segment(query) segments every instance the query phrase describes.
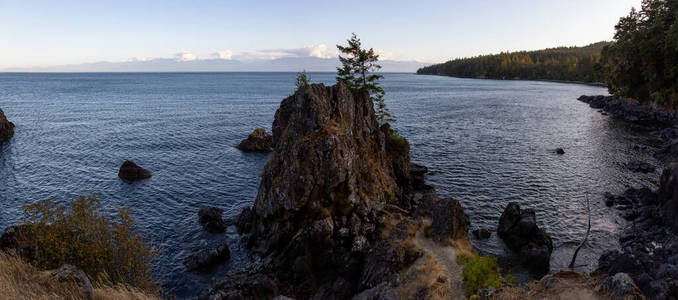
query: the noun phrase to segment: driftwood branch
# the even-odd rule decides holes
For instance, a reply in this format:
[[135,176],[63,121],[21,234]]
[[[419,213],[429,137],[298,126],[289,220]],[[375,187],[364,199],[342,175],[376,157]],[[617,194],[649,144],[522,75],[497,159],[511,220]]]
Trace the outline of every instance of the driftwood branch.
[[586,199],[586,203],[588,218],[588,225],[585,236],[584,240],[581,243],[576,249],[574,253],[571,261],[569,265],[569,268],[574,268],[577,255],[580,250],[584,245],[587,242],[590,231],[591,225],[591,214],[590,203],[589,198],[587,193]]

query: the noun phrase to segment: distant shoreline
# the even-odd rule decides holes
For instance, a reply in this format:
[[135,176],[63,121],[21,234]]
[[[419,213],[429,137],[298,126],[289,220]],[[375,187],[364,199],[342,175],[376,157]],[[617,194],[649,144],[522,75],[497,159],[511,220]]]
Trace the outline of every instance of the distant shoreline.
[[439,74],[424,74],[414,73],[417,75],[425,75],[434,76],[449,77],[463,79],[469,79],[488,80],[511,81],[528,81],[549,82],[571,84],[578,84],[599,87],[607,87],[606,83],[598,82],[590,82],[574,81],[560,80],[538,79],[519,79],[521,78],[513,79],[490,78],[474,77],[463,77],[447,75]]

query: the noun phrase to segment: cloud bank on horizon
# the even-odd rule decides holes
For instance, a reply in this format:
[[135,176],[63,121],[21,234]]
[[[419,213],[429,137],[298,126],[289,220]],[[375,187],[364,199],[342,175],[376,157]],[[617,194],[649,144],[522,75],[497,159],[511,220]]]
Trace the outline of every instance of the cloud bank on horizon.
[[604,40],[611,40],[619,18],[628,14],[632,6],[638,7],[642,0],[595,0],[542,1],[524,0],[497,1],[435,0],[316,1],[306,0],[284,1],[265,0],[255,1],[229,1],[207,0],[195,1],[135,0],[103,1],[65,0],[59,1],[37,0],[0,0],[0,70],[14,69],[33,70],[48,67],[102,64],[150,64],[171,61],[183,66],[214,60],[229,66],[228,62],[241,62],[245,65],[260,64],[265,61],[276,64],[283,60],[307,58],[328,60],[336,58],[335,43],[344,43],[353,31],[363,40],[365,46],[375,48],[384,61],[425,62],[437,63],[456,58],[507,51],[530,50],[561,46],[581,46]]
[[[282,48],[274,49],[267,49],[234,53],[230,50],[222,50],[216,51],[206,56],[199,56],[189,51],[180,51],[172,57],[133,57],[124,61],[114,62],[104,61],[76,64],[36,67],[5,68],[0,71],[17,72],[191,72],[268,71],[291,72],[307,71],[312,72],[334,72],[339,65],[338,56],[339,52],[328,47],[324,44],[303,47],[286,49]],[[419,68],[431,63],[429,62],[399,60],[390,52],[375,50],[380,55],[383,72],[414,72]]]

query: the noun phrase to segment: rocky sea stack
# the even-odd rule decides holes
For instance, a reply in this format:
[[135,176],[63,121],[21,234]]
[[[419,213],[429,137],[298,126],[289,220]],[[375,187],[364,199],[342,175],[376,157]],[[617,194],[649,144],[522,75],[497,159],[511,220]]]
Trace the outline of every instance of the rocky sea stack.
[[[247,246],[262,257],[262,263],[244,271],[235,271],[200,296],[205,299],[245,298],[265,292],[266,296],[283,295],[300,299],[345,299],[357,295],[366,298],[392,294],[399,283],[398,272],[422,255],[419,249],[404,242],[416,211],[426,211],[440,200],[434,193],[433,188],[424,184],[425,168],[413,166],[414,172],[410,172],[409,144],[392,131],[388,125],[380,126],[376,119],[372,101],[367,93],[353,93],[343,84],[327,87],[320,83],[301,87],[294,95],[283,100],[275,115],[273,126],[274,151],[263,172],[261,184],[253,207],[244,209],[237,222],[238,230],[245,235]],[[452,238],[466,235],[468,221],[457,201],[449,198],[442,206],[455,213],[446,217],[448,224],[438,225]],[[393,220],[395,215],[401,216],[387,235],[383,230],[388,220]]]
[[128,181],[133,181],[145,179],[149,178],[152,176],[151,172],[139,166],[130,160],[126,160],[121,166],[118,175],[122,179]]
[[249,135],[247,139],[243,140],[236,148],[246,152],[269,152],[273,150],[273,138],[265,129],[261,128],[257,128]]
[[0,108],[0,143],[1,143],[10,139],[14,134],[14,129],[15,125],[7,119],[3,111]]

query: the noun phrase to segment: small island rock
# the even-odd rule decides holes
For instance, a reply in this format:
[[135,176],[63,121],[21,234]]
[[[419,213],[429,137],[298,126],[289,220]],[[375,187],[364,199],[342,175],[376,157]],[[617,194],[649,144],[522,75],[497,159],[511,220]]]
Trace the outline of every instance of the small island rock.
[[138,180],[149,178],[152,176],[151,172],[139,166],[130,160],[126,160],[120,168],[118,175],[121,179],[129,181],[133,181]]
[[195,271],[204,268],[217,265],[227,261],[230,259],[230,249],[226,243],[221,243],[218,247],[214,248],[208,248],[196,249],[196,252],[189,256],[184,260],[184,264],[189,271]]
[[531,209],[523,209],[522,211],[517,203],[510,202],[500,217],[498,229],[498,234],[504,241],[509,248],[517,253],[520,258],[522,264],[529,268],[532,272],[539,276],[547,274],[550,268],[550,257],[553,250],[553,245],[550,237],[547,233],[537,226],[535,212]]
[[0,143],[1,143],[8,140],[12,137],[14,133],[14,129],[15,125],[11,122],[7,120],[3,111],[0,108]]
[[556,154],[560,155],[564,155],[565,153],[564,149],[562,148],[557,148],[555,151]]
[[491,231],[487,229],[483,228],[479,229],[477,229],[472,232],[475,237],[480,240],[485,239],[487,239],[491,237]]
[[198,217],[200,225],[207,231],[211,233],[223,233],[226,229],[228,227],[227,224],[222,217],[223,210],[215,207],[207,207],[201,208],[198,212]]
[[269,152],[273,150],[273,139],[272,135],[268,133],[265,129],[261,128],[257,128],[249,135],[247,139],[243,140],[237,147],[239,149],[243,151],[250,152]]

